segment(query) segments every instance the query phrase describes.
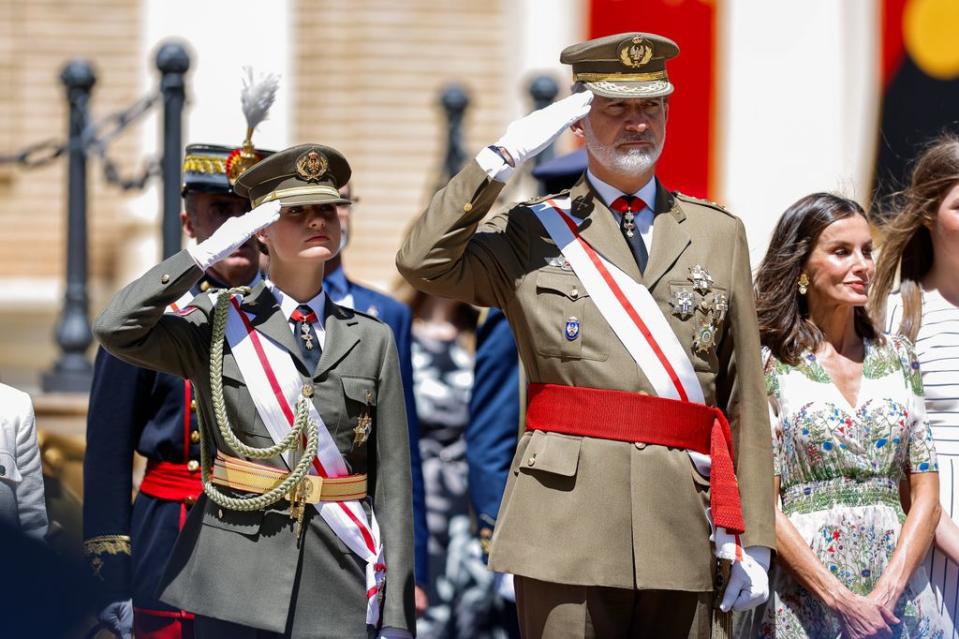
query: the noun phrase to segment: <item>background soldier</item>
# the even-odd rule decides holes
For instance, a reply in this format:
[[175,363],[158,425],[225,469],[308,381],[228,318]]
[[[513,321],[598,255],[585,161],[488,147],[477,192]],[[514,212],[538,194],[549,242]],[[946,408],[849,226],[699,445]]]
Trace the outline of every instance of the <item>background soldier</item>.
[[[576,94],[511,124],[498,143],[485,149],[435,197],[396,256],[399,270],[414,286],[432,294],[505,310],[530,384],[526,421],[493,537],[491,568],[516,574],[517,603],[524,637],[705,637],[709,636],[715,555],[736,559],[721,607],[743,609],[757,605],[768,595],[766,569],[774,542],[770,439],[745,233],[742,223],[716,205],[669,192],[653,175],[664,142],[671,86],[665,62],[679,52],[674,42],[656,35],[629,32],[567,47],[560,60],[573,65]],[[515,167],[542,150],[569,126],[587,143],[588,171],[569,192],[520,204],[477,230]],[[706,507],[715,523],[713,545]]]
[[[176,376],[136,367],[122,361],[100,348],[97,354],[89,405],[84,473],[84,546],[95,576],[103,580],[106,599],[99,620],[124,637],[135,629],[136,637],[192,638],[192,615],[159,602],[156,590],[187,512],[202,492],[199,473],[199,437],[191,382]],[[185,234],[201,242],[209,237],[224,221],[248,211],[248,201],[234,193],[226,169],[228,160],[238,175],[240,148],[198,144],[186,146],[182,192],[186,210],[180,214]],[[258,250],[253,239],[210,268],[190,290],[188,298],[210,289],[254,284],[258,279]],[[131,507],[133,451],[147,458],[146,473]],[[270,152],[257,150],[254,157],[263,157]],[[186,298],[172,311],[186,305]]]
[[396,343],[403,383],[410,439],[413,501],[416,595],[417,614],[422,615],[428,604],[426,592],[429,583],[428,564],[428,532],[426,520],[426,508],[421,455],[419,446],[420,426],[417,416],[414,396],[411,345],[412,314],[408,306],[390,296],[362,285],[348,278],[343,268],[342,256],[352,235],[352,208],[358,201],[353,196],[351,183],[338,190],[346,203],[337,204],[338,215],[341,225],[341,251],[325,265],[324,287],[332,300],[339,305],[358,310],[377,318],[388,325],[393,332]]

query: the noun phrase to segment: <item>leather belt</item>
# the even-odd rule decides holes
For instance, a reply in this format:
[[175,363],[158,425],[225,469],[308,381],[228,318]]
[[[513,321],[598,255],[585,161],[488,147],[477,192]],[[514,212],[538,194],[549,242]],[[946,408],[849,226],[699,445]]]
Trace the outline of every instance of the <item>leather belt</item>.
[[527,416],[527,429],[628,442],[637,442],[685,449],[711,456],[710,488],[711,513],[715,525],[724,527],[731,533],[743,533],[745,528],[738,486],[733,463],[733,449],[729,425],[721,409],[700,404],[656,397],[640,393],[549,384],[529,384]]
[[[271,490],[285,479],[289,473],[285,470],[248,461],[226,455],[218,451],[213,466],[211,480],[214,484],[250,493],[261,494]],[[362,499],[367,496],[367,474],[359,474],[335,478],[326,478],[315,475],[308,475],[303,478],[301,484],[303,500],[307,503],[316,504],[320,502],[348,501]]]

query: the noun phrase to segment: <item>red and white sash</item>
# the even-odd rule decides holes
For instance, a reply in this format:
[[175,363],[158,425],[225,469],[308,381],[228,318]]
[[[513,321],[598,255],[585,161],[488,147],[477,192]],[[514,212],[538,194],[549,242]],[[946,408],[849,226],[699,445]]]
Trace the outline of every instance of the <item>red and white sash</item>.
[[[703,404],[704,394],[691,361],[655,300],[646,287],[634,280],[600,254],[579,235],[577,222],[569,213],[571,202],[569,197],[548,199],[529,207],[540,221],[588,292],[596,307],[652,384],[657,396]],[[729,534],[723,527],[717,527],[714,536],[716,555],[726,557],[732,544],[735,558],[740,558],[739,536]],[[710,476],[710,456],[688,452],[701,475]],[[707,510],[707,516],[712,527],[712,518]]]
[[569,213],[570,199],[566,197],[547,200],[530,206],[583,284],[598,309],[649,380],[658,396],[685,401],[704,403],[704,395],[691,361],[656,302],[646,287],[634,280],[600,254],[579,235],[577,222]]
[[[282,346],[253,328],[250,315],[241,309],[238,297],[232,297],[228,312],[226,328],[226,338],[259,415],[274,441],[280,441],[292,427],[297,399],[301,397],[303,382],[288,351]],[[378,596],[383,585],[386,569],[379,527],[371,508],[369,521],[359,500],[335,502],[321,502],[316,505],[319,513],[337,537],[353,552],[366,562],[366,583],[368,600],[365,623],[376,625],[379,619],[381,598]],[[310,418],[318,425],[318,448],[311,472],[324,477],[342,477],[350,474],[345,462],[315,405],[310,401]],[[285,462],[290,463],[288,454],[284,454]]]

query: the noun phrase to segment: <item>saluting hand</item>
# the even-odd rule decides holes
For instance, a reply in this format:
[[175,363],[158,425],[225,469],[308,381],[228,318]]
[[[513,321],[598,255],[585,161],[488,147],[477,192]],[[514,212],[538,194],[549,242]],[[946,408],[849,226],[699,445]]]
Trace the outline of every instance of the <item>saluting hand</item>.
[[505,134],[497,141],[496,146],[503,147],[513,159],[516,168],[526,160],[538,154],[547,147],[567,128],[588,114],[593,97],[592,91],[586,91],[575,93],[544,108],[533,112],[509,125]]
[[281,206],[279,201],[271,201],[258,206],[244,215],[228,219],[208,238],[202,242],[187,249],[195,262],[204,271],[213,265],[231,254],[257,232],[273,223],[279,219]]

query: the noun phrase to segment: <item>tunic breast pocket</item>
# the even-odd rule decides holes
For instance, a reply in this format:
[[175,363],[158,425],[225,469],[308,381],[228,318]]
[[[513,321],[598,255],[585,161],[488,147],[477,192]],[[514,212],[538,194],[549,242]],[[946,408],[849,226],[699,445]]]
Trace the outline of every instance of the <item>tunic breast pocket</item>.
[[536,275],[536,298],[531,314],[536,351],[540,356],[605,361],[609,356],[602,343],[600,327],[603,321],[590,296],[578,278],[572,273],[549,271],[539,271]]
[[352,455],[365,450],[369,440],[373,435],[377,397],[376,381],[368,378],[352,377],[341,377],[345,406],[344,416],[345,424],[342,419],[338,429],[350,440],[347,446],[340,450],[347,450]]

